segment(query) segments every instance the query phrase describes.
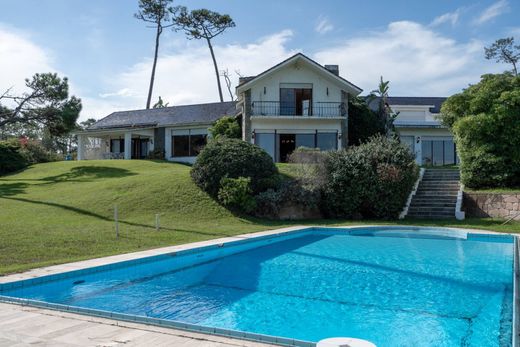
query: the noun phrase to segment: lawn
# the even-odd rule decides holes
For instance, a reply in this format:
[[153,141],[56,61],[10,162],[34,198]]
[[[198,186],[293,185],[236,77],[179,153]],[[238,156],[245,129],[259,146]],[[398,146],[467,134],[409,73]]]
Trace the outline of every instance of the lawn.
[[[358,221],[345,221],[337,220],[296,222],[263,220],[236,216],[220,206],[192,183],[189,174],[189,166],[157,161],[109,161],[60,162],[35,165],[20,173],[0,177],[0,275],[48,265],[196,241],[300,224],[343,225],[362,224]],[[520,232],[520,222],[501,226],[502,221],[487,219],[472,219],[464,221],[425,221],[377,222],[381,224],[394,224],[454,226],[509,232]],[[113,219],[114,205],[118,206],[120,222],[120,236],[116,238]],[[155,214],[160,214],[161,230],[155,231]],[[282,166],[282,170],[286,175],[291,176],[290,167]],[[376,222],[365,221],[363,223],[375,224]]]

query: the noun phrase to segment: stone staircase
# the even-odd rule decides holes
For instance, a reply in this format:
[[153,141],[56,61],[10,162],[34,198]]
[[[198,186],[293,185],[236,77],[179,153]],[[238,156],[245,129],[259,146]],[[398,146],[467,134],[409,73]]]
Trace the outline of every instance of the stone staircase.
[[426,169],[420,182],[416,193],[413,197],[406,217],[411,218],[426,218],[430,219],[447,218],[455,218],[455,213],[457,200],[457,196],[460,186],[460,174],[458,170],[436,169]]

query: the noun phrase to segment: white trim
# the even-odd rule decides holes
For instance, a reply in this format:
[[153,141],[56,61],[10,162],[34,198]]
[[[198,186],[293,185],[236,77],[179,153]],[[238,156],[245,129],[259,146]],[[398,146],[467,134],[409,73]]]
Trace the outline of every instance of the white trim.
[[403,219],[405,218],[407,214],[414,195],[416,194],[419,185],[422,179],[425,172],[425,168],[421,168],[419,174],[419,176],[416,182],[412,191],[409,195],[406,203],[405,206],[399,216],[399,219]]
[[462,211],[463,195],[464,186],[461,182],[459,190],[457,194],[457,199],[455,211],[455,216],[457,220],[464,220],[465,218],[465,213],[466,212]]

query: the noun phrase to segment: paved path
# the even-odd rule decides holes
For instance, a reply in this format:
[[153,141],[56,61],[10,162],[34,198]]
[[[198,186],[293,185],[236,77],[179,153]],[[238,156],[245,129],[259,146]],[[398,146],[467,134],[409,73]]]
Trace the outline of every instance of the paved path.
[[104,347],[127,346],[148,346],[159,347],[163,346],[196,347],[237,347],[241,346],[254,347],[266,347],[270,345],[210,335],[193,333],[172,329],[87,316],[23,306],[0,303],[0,347],[37,346],[54,346],[58,347],[73,346],[89,346]]

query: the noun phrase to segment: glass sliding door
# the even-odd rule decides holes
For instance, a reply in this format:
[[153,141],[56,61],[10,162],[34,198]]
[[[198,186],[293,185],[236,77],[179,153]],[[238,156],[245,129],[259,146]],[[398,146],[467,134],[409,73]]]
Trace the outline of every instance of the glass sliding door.
[[338,149],[337,148],[337,133],[318,133],[317,136],[317,142],[316,147],[323,151],[334,150]]
[[436,166],[449,165],[454,165],[458,163],[457,158],[456,147],[452,139],[428,139],[422,141],[422,165],[432,165]]
[[315,134],[296,134],[295,137],[296,144],[295,145],[296,148],[303,147],[310,148],[314,148],[316,147],[315,142]]
[[312,115],[312,88],[280,88],[280,115],[292,115],[301,116],[303,115],[308,116]]

